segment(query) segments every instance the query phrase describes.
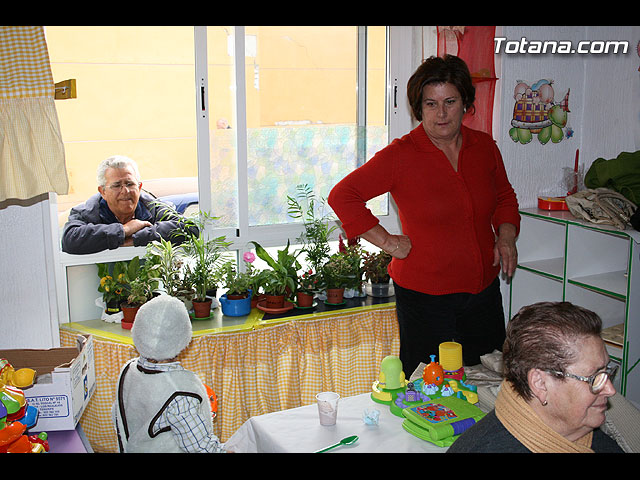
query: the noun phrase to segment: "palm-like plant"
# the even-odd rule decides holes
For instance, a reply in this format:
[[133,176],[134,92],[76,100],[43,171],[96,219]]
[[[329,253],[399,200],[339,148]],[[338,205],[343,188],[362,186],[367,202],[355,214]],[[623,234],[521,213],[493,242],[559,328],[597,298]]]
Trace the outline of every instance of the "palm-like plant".
[[[208,291],[217,284],[216,270],[220,266],[223,251],[232,243],[226,241],[226,236],[221,236],[209,238],[205,228],[208,222],[219,219],[216,217],[212,217],[204,212],[200,212],[192,217],[188,217],[185,223],[186,228],[181,233],[188,238],[181,246],[184,252],[190,261],[186,266],[186,275],[191,279],[195,289],[195,301],[205,301]],[[189,227],[197,227],[197,233],[194,233],[195,229]]]
[[185,257],[182,246],[175,246],[170,242],[160,237],[160,240],[154,241],[147,245],[145,257],[147,262],[151,265],[155,265],[157,269],[157,275],[160,280],[162,288],[168,295],[178,297],[184,296],[189,297],[193,296],[193,290],[188,286],[184,280],[183,269]]
[[306,184],[301,184],[296,186],[297,192],[296,197],[287,196],[288,204],[288,213],[290,217],[297,219],[302,219],[304,227],[304,231],[297,240],[304,246],[300,250],[306,254],[307,261],[313,270],[317,272],[320,271],[322,265],[329,256],[330,249],[329,240],[332,233],[338,226],[329,226],[330,216],[324,212],[326,205],[326,201],[323,197],[317,201],[310,186]]

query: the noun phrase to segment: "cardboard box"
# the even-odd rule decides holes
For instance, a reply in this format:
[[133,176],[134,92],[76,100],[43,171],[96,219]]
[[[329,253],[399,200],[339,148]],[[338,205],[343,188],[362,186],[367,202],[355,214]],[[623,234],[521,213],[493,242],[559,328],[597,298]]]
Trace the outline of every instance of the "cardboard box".
[[0,358],[6,358],[15,369],[28,367],[36,370],[36,380],[32,386],[22,389],[28,402],[39,410],[37,424],[29,430],[34,431],[57,431],[74,429],[96,387],[93,337],[89,335],[77,335],[77,348],[28,349],[0,350]]

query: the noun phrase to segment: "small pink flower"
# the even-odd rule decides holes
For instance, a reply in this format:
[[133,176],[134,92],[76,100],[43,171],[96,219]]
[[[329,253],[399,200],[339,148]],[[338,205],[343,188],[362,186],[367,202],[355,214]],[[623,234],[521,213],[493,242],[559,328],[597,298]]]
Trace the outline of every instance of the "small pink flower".
[[244,262],[245,261],[249,263],[253,263],[256,257],[252,252],[245,252],[243,255]]

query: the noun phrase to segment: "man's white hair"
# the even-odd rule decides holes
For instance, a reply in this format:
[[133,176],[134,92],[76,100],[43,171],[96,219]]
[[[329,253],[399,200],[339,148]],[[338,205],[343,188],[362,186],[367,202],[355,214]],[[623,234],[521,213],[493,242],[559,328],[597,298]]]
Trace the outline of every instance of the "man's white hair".
[[140,182],[140,175],[138,167],[135,161],[128,157],[120,155],[115,155],[103,160],[98,167],[97,174],[97,181],[98,185],[104,187],[106,183],[105,172],[109,168],[123,169],[121,168],[131,167],[138,182]]

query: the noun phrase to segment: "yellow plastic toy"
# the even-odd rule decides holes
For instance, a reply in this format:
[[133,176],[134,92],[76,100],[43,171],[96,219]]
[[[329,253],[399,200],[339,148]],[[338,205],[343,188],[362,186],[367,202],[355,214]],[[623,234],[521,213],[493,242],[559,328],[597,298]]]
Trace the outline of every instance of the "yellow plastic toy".
[[463,367],[462,352],[462,345],[456,342],[444,342],[439,345],[439,358],[442,368],[446,371],[456,371]]
[[20,388],[26,388],[32,385],[35,379],[36,371],[30,368],[23,368],[16,370],[14,368],[7,359],[0,359],[0,385],[8,385]]
[[0,359],[0,453],[43,453],[49,451],[49,447],[45,431],[37,436],[33,435],[29,436],[26,433],[27,425],[31,426],[35,421],[37,411],[29,405],[22,389],[32,385],[36,374],[35,370],[28,368],[14,369],[7,359]]

